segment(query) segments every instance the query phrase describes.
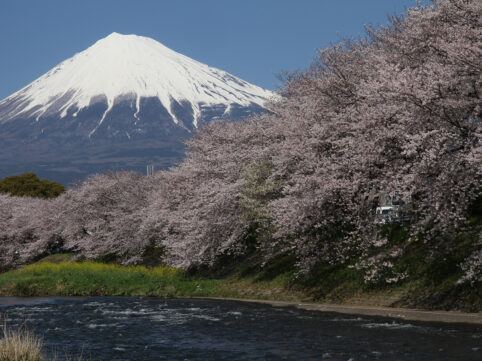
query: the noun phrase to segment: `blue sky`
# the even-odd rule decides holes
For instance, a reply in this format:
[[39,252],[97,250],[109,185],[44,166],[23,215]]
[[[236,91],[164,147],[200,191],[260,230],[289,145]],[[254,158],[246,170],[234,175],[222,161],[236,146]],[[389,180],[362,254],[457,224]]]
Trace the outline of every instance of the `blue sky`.
[[169,1],[157,0],[0,0],[0,99],[4,98],[37,78],[62,61],[85,49],[101,38],[113,32],[148,36],[177,51],[209,65],[225,70],[250,82],[269,89],[275,89],[278,83],[277,74],[283,71],[291,71],[305,68],[313,58],[317,49],[339,42],[342,38],[363,36],[365,24],[383,25],[387,23],[387,15],[404,13],[406,8],[416,6],[416,0],[173,0]]

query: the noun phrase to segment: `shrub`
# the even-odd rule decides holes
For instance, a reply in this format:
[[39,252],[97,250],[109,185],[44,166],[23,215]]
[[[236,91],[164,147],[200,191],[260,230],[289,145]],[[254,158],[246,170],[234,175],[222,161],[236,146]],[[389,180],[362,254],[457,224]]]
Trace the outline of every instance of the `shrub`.
[[23,196],[43,198],[54,198],[66,191],[63,185],[59,183],[46,180],[40,180],[35,173],[25,173],[19,176],[9,176],[0,181],[0,193],[7,193],[13,196]]

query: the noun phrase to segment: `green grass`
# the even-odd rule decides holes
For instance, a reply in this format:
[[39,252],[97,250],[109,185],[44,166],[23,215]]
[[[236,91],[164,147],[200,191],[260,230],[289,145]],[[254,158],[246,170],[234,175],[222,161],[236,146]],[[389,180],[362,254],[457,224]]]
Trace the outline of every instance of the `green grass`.
[[146,296],[169,297],[238,297],[268,299],[291,299],[290,295],[285,295],[285,285],[289,282],[282,275],[266,281],[259,281],[253,277],[241,279],[234,278],[220,279],[212,279],[190,276],[184,271],[164,266],[149,268],[142,266],[124,266],[94,262],[67,262],[53,263],[49,261],[32,264],[19,269],[0,274],[0,295],[5,296]]
[[105,295],[120,296],[149,296],[153,295],[167,297],[173,297],[183,294],[195,294],[199,288],[208,289],[217,287],[215,281],[196,282],[188,277],[181,271],[167,267],[148,268],[141,266],[132,266],[128,267],[112,264],[106,264],[95,262],[62,262],[58,263],[42,262],[26,266],[18,270],[5,273],[0,275],[0,293],[4,295],[31,296],[46,296],[50,295],[67,296],[101,296]]

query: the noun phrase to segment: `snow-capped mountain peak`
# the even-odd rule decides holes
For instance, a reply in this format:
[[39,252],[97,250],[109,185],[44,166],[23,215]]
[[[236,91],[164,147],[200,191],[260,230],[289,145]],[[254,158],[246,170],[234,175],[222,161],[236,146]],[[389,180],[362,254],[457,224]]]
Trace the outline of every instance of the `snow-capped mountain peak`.
[[64,61],[24,88],[0,102],[0,106],[9,103],[8,112],[1,117],[0,124],[26,113],[37,120],[50,114],[54,111],[60,113],[61,118],[65,117],[70,109],[76,117],[79,111],[98,101],[107,102],[107,107],[94,128],[90,131],[89,136],[97,130],[113,107],[119,97],[128,97],[135,98],[136,111],[133,118],[136,118],[141,108],[141,97],[157,97],[176,124],[179,121],[172,106],[176,104],[189,102],[192,109],[192,126],[197,127],[203,106],[224,104],[228,111],[231,104],[246,106],[254,104],[263,107],[267,99],[273,96],[272,92],[253,85],[228,73],[201,63],[174,51],[150,38],[134,35],[123,35],[114,32],[83,51]]

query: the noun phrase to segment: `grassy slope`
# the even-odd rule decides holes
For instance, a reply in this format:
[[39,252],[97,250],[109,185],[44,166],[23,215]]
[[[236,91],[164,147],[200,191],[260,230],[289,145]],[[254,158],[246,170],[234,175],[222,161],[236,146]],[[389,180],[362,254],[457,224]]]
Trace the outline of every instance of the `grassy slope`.
[[295,299],[286,294],[285,288],[286,282],[283,276],[279,276],[273,279],[264,281],[256,281],[250,277],[239,279],[212,279],[190,276],[183,271],[163,266],[151,268],[147,268],[143,266],[123,266],[93,262],[65,262],[53,263],[57,260],[51,256],[50,260],[46,260],[12,271],[0,274],[0,295],[7,296],[143,296],[178,297],[214,296],[225,297],[254,297],[264,299]]
[[141,266],[123,266],[93,262],[68,262],[65,254],[48,258],[20,269],[0,274],[0,295],[7,296],[148,296],[171,297],[221,297],[297,301],[312,301],[361,305],[382,306],[415,307],[429,309],[463,310],[473,312],[480,312],[482,295],[479,287],[456,286],[454,277],[446,277],[440,282],[435,283],[428,277],[423,277],[397,285],[387,286],[367,286],[358,272],[345,267],[319,266],[311,275],[300,278],[293,275],[291,257],[281,257],[262,268],[254,262],[246,261],[240,264],[227,275],[219,275],[215,278],[208,278],[199,274],[193,276],[179,270],[167,267],[148,268]]

